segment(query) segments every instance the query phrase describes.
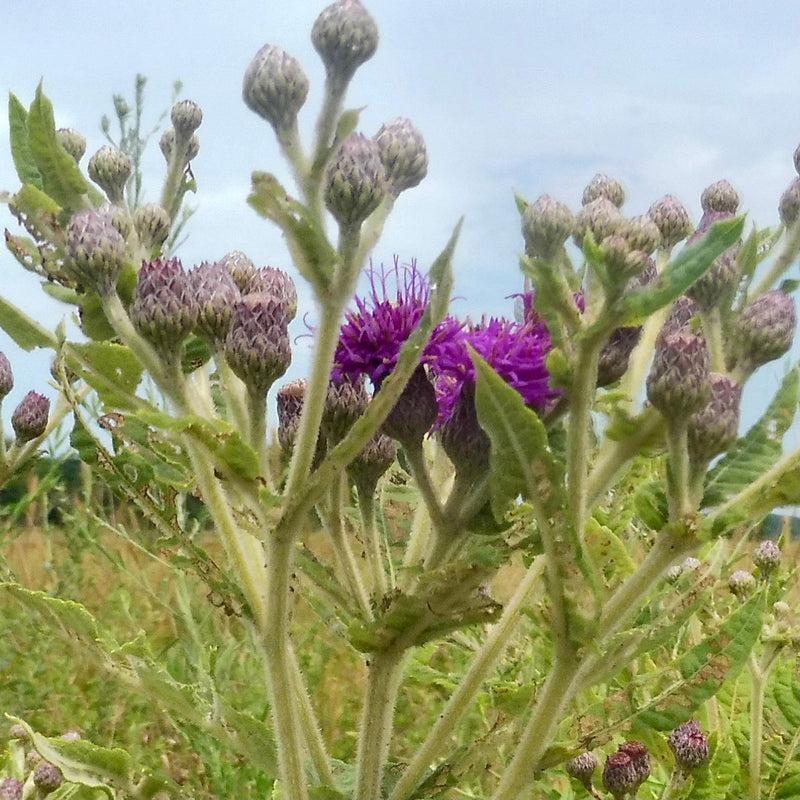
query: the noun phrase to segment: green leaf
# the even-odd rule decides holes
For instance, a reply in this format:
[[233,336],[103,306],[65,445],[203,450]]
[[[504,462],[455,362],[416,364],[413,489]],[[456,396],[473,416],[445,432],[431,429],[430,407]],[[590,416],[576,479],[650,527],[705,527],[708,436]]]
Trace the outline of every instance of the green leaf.
[[760,239],[759,232],[754,228],[750,234],[744,241],[740,250],[737,256],[737,264],[741,278],[748,278],[753,275],[758,264],[758,255]]
[[83,344],[70,344],[67,356],[68,365],[97,392],[100,398],[107,406],[124,409],[134,407],[138,404],[134,395],[143,375],[143,368],[133,352],[125,346],[110,342],[91,342]]
[[84,196],[88,194],[89,188],[76,162],[57,141],[52,103],[44,94],[40,82],[27,119],[29,148],[41,175],[42,189],[62,207],[71,211],[77,210],[85,206]]
[[28,137],[28,111],[12,92],[9,96],[9,128],[11,151],[12,157],[17,173],[22,184],[31,184],[41,189],[43,185],[41,175],[29,146]]
[[621,301],[625,312],[625,325],[641,322],[657,310],[667,305],[681,295],[710,268],[714,260],[739,240],[744,226],[744,217],[738,217],[719,221],[713,224],[709,231],[696,242],[686,247],[672,260],[654,282],[626,294]]
[[19,347],[28,352],[36,348],[46,348],[55,349],[57,345],[56,337],[14,305],[4,298],[0,296],[0,326],[14,341]]
[[778,665],[773,674],[772,691],[776,704],[787,723],[787,730],[797,730],[800,725],[800,687],[794,665],[791,661],[785,660]]
[[641,485],[636,489],[633,499],[634,507],[642,522],[654,531],[661,531],[667,523],[669,518],[668,502],[666,497],[664,481],[656,480]]
[[43,213],[53,215],[58,215],[62,209],[60,205],[49,195],[40,188],[31,183],[26,183],[21,188],[14,196],[13,201],[13,205],[15,209],[24,213],[29,217],[35,218]]

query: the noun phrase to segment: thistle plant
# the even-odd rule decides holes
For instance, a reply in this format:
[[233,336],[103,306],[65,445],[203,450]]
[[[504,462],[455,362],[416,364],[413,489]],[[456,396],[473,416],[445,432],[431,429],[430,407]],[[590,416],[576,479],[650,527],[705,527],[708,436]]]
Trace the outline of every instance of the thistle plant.
[[[151,548],[184,582],[190,572],[226,615],[237,653],[257,669],[261,717],[244,712],[219,686],[219,643],[194,633],[197,683],[180,683],[158,659],[147,635],[121,643],[84,609],[9,581],[0,589],[76,642],[117,680],[214,738],[220,748],[268,776],[273,796],[374,799],[470,795],[505,799],[556,795],[573,778],[591,796],[622,798],[665,790],[760,794],[767,749],[761,720],[771,673],[784,680],[799,637],[783,609],[794,573],[765,542],[751,557],[759,579],[744,567],[748,538],[774,509],[797,500],[799,451],[785,452],[781,441],[797,410],[800,368],[795,364],[753,428],[739,435],[741,392],[760,367],[788,352],[796,329],[795,284],[781,279],[799,261],[800,227],[789,196],[780,200],[780,226],[746,233],[737,191],[723,179],[702,192],[700,224],[672,194],[629,216],[623,184],[604,174],[590,179],[576,208],[544,192],[533,203],[518,195],[521,284],[519,317],[456,318],[449,308],[460,223],[427,272],[409,254],[392,258],[377,251],[386,218],[432,170],[422,133],[405,117],[384,123],[374,135],[358,131],[359,113],[343,108],[350,82],[378,47],[378,25],[359,0],[339,0],[322,11],[310,33],[327,75],[311,146],[298,125],[310,86],[302,64],[274,43],[257,51],[243,76],[243,103],[269,124],[295,181],[287,188],[270,172],[253,172],[249,206],[282,231],[289,256],[282,268],[256,264],[244,253],[213,254],[188,269],[170,249],[185,194],[192,191],[203,111],[190,99],[176,102],[159,143],[167,165],[158,204],[139,205],[129,182],[137,161],[122,147],[97,150],[83,174],[75,132],[56,134],[51,105],[40,87],[29,110],[12,96],[12,146],[22,185],[8,202],[24,233],[6,233],[10,252],[78,311],[84,341],[71,341],[61,325],[52,333],[17,309],[0,323],[18,344],[55,350],[60,421],[72,415],[71,445],[117,493],[138,507],[159,538]],[[97,743],[49,739],[20,721],[34,750],[66,781],[126,797],[173,789]],[[360,717],[351,739],[336,742],[324,727],[326,697],[310,685],[309,654],[317,624],[361,672],[348,688]],[[399,718],[429,647],[460,660],[433,712],[409,731]],[[31,392],[11,418],[17,441],[2,454],[6,464],[29,458],[52,427],[43,397]],[[295,282],[303,280],[316,303],[309,374],[280,385],[292,361],[291,323],[304,318]],[[750,673],[749,769],[734,779],[723,766],[741,744],[722,700]],[[201,499],[215,556],[177,509],[176,497]],[[484,713],[502,685],[514,694],[514,713]],[[0,398],[14,385],[8,362],[0,356]],[[498,574],[516,576],[501,602]],[[480,733],[464,720],[480,705]],[[773,770],[774,785],[789,780],[786,766]],[[279,426],[267,430],[273,397]]]

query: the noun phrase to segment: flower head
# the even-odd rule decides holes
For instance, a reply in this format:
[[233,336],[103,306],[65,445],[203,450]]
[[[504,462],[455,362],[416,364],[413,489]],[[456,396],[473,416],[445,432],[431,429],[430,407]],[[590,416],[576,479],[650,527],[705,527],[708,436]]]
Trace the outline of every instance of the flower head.
[[0,401],[11,392],[14,385],[13,371],[9,360],[6,355],[0,351]]
[[674,754],[679,767],[686,772],[701,766],[707,762],[709,755],[709,748],[708,741],[696,719],[692,719],[670,732],[668,743]]
[[29,391],[13,412],[11,419],[12,427],[15,433],[17,441],[21,444],[39,437],[46,431],[49,416],[50,400],[34,391]]
[[309,82],[299,61],[279,47],[267,44],[258,51],[247,68],[243,81],[243,98],[246,105],[257,114],[268,121],[276,131],[288,129],[295,125],[298,112],[306,100],[309,88]]

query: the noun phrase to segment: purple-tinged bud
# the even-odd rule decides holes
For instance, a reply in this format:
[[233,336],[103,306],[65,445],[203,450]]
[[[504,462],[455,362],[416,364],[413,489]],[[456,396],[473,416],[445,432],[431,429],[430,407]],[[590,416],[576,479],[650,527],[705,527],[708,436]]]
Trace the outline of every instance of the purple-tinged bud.
[[85,153],[87,146],[86,138],[82,134],[76,130],[71,128],[61,128],[56,131],[56,140],[76,162],[79,162]]
[[16,435],[17,443],[22,444],[37,438],[45,433],[48,422],[50,402],[46,397],[31,390],[25,396],[13,412],[11,420],[12,427]]
[[134,325],[141,335],[153,344],[162,355],[177,356],[181,343],[195,327],[199,310],[194,298],[193,289],[180,261],[175,258],[159,258],[143,264],[139,273],[137,285],[129,313]]
[[347,466],[347,474],[361,493],[368,494],[374,493],[378,481],[394,462],[396,455],[396,445],[390,437],[379,432],[372,436],[358,456]]
[[585,188],[582,197],[582,205],[585,206],[597,199],[602,197],[608,200],[619,209],[624,204],[625,198],[625,192],[623,186],[616,180],[604,174],[597,173]]
[[629,218],[624,227],[623,234],[628,241],[632,251],[642,251],[649,256],[661,245],[661,235],[658,227],[649,215],[645,214]]
[[522,232],[526,247],[528,256],[545,259],[551,259],[558,253],[575,228],[575,217],[567,206],[551,196],[544,194],[526,208],[522,216]]
[[[701,311],[707,311],[718,306],[726,298],[730,298],[734,293],[739,282],[739,272],[737,260],[741,245],[734,245],[713,261],[710,268],[686,291],[686,295],[696,302]],[[689,238],[687,244],[694,243],[696,235],[699,239],[704,234],[700,233]]]
[[132,172],[132,160],[125,152],[106,144],[92,156],[88,163],[88,173],[90,178],[104,190],[112,204],[119,204],[123,203],[125,185]]
[[115,287],[118,277],[128,260],[126,243],[123,237],[115,226],[112,214],[107,211],[90,210],[78,211],[72,216],[66,230],[66,251],[67,257],[65,265],[68,272],[78,282],[102,295],[110,291]]
[[200,106],[192,100],[183,100],[174,104],[171,110],[171,118],[172,124],[177,136],[185,140],[190,139],[192,135],[199,127],[202,122],[203,115]]
[[696,303],[691,298],[684,296],[680,296],[674,303],[667,318],[664,323],[659,334],[656,346],[658,347],[664,339],[680,331],[690,332],[690,321],[701,311]]
[[48,761],[42,759],[36,767],[33,774],[33,781],[41,796],[45,796],[54,791],[63,783],[63,776],[60,770],[55,765]]
[[369,395],[366,389],[364,376],[361,375],[354,379],[344,375],[339,381],[331,381],[328,386],[321,423],[321,429],[326,436],[329,447],[334,447],[345,437],[354,424],[364,413],[370,401]]
[[709,753],[708,741],[696,719],[692,719],[670,732],[668,743],[675,756],[678,767],[686,773],[703,765],[708,761]]
[[672,195],[666,195],[651,205],[647,215],[654,221],[660,232],[662,241],[661,247],[668,249],[684,239],[692,232],[692,224],[687,211],[677,198]]
[[276,394],[276,400],[278,423],[278,440],[283,452],[287,456],[291,454],[298,430],[303,407],[306,388],[306,381],[302,379],[296,379],[281,387]]
[[740,199],[736,190],[728,181],[723,179],[712,184],[703,191],[701,197],[701,206],[704,212],[712,211],[717,212],[724,212],[734,215],[738,209],[740,204]]
[[772,290],[756,298],[742,311],[735,328],[733,347],[736,356],[745,370],[750,371],[779,357],[788,351],[793,340],[797,321],[795,305],[791,297],[778,290]]
[[288,330],[288,321],[285,304],[261,294],[243,295],[235,304],[230,329],[224,344],[224,354],[231,368],[244,382],[252,392],[266,394],[274,381],[285,373],[291,362],[291,351]]
[[789,226],[796,222],[800,214],[800,177],[795,177],[781,196],[779,203],[779,217],[784,225]]
[[10,393],[14,385],[13,371],[9,360],[5,354],[0,351],[0,402]]
[[760,573],[763,577],[767,577],[780,565],[781,553],[780,549],[774,541],[768,539],[761,542],[756,549],[753,556],[754,562]]
[[614,234],[623,233],[625,228],[625,219],[617,206],[605,197],[601,196],[583,206],[576,218],[573,239],[579,247],[583,247],[583,240],[587,231],[591,231],[593,237],[596,243],[601,244],[605,238]]
[[625,326],[614,330],[600,352],[598,364],[597,387],[605,387],[619,380],[627,370],[630,356],[639,340],[641,333],[641,326]]
[[403,118],[399,118],[390,123],[382,125],[377,134],[373,137],[378,149],[380,159],[383,164],[390,192],[395,197],[407,189],[417,186],[426,177],[428,166],[428,155],[423,137],[410,120]]
[[615,800],[623,800],[634,788],[637,784],[638,778],[637,773],[630,756],[622,751],[618,751],[608,756],[605,763],[602,776],[603,784],[612,795]]
[[23,794],[23,783],[17,779],[10,777],[0,780],[0,800],[22,800]]
[[729,449],[735,442],[738,435],[741,393],[741,387],[725,375],[714,373],[710,374],[711,395],[706,405],[690,417],[688,428],[688,445],[690,458],[696,464],[703,464]]
[[[159,146],[166,161],[169,163],[176,148],[176,133],[174,128],[168,128],[162,135],[159,141]],[[184,159],[185,164],[191,161],[199,154],[200,144],[199,138],[193,133],[189,138],[186,144],[186,153]]]
[[82,739],[82,736],[81,732],[75,729],[70,730],[66,731],[61,735],[61,739],[65,741],[74,741]]
[[277,132],[289,130],[296,126],[297,114],[305,102],[309,89],[309,82],[300,62],[279,47],[267,44],[258,51],[246,70],[243,81],[243,98],[247,107],[269,122]]
[[418,366],[383,424],[382,429],[384,433],[407,447],[418,447],[435,422],[439,413],[439,409],[434,389],[423,367]]
[[598,766],[598,761],[595,755],[591,751],[587,751],[568,761],[566,767],[567,773],[581,782],[587,790],[591,792],[592,786],[592,777]]
[[459,474],[468,477],[475,477],[489,469],[490,439],[478,422],[475,400],[475,383],[464,383],[455,404],[451,415],[439,430],[442,447]]
[[625,753],[631,758],[632,764],[636,774],[636,783],[631,792],[636,792],[641,785],[648,779],[651,773],[651,767],[648,749],[642,742],[634,740],[624,742],[620,747],[619,751]]
[[333,76],[345,82],[349,81],[357,68],[373,56],[377,48],[379,37],[377,24],[359,0],[340,0],[325,8],[316,19],[312,28],[311,37],[313,45],[319,54],[329,76]]
[[746,599],[752,592],[756,585],[755,577],[749,572],[745,570],[737,570],[730,575],[728,582],[729,589],[735,596],[741,600]]
[[23,725],[19,723],[15,723],[10,726],[7,735],[9,739],[17,739],[22,741],[26,741],[30,738],[28,732]]
[[794,164],[795,169],[799,177],[800,175],[800,145],[798,145],[794,152],[793,158]]
[[648,400],[668,419],[683,419],[704,407],[708,401],[711,391],[708,347],[703,337],[686,332],[678,332],[663,339],[656,349],[652,366],[646,382]]
[[775,616],[776,620],[783,621],[791,620],[794,616],[793,610],[791,605],[784,601],[776,601],[772,607],[772,611]]
[[385,170],[380,158],[378,146],[375,142],[358,133],[352,133],[342,144],[338,152],[329,165],[326,172],[324,195],[327,208],[342,226],[359,225],[378,207],[386,194],[387,186]]
[[279,269],[267,266],[254,271],[242,292],[246,295],[255,294],[264,294],[284,305],[288,321],[291,322],[296,316],[298,301],[297,293],[295,284],[291,277],[286,272]]
[[674,565],[669,568],[665,574],[665,578],[668,583],[672,584],[676,583],[684,571],[681,565]]
[[240,251],[232,251],[224,256],[220,261],[229,271],[240,291],[244,291],[248,283],[256,272],[256,268],[253,261],[245,254]]
[[240,292],[230,273],[221,262],[212,263],[204,262],[190,271],[188,276],[190,290],[198,307],[196,329],[215,349],[219,349],[227,336],[231,323],[233,308],[240,296]]
[[154,202],[137,207],[133,215],[133,223],[142,245],[150,251],[161,247],[169,236],[171,226],[171,222],[168,212],[162,207]]
[[694,557],[689,556],[682,562],[681,567],[684,572],[694,570],[701,566],[702,562],[698,559]]

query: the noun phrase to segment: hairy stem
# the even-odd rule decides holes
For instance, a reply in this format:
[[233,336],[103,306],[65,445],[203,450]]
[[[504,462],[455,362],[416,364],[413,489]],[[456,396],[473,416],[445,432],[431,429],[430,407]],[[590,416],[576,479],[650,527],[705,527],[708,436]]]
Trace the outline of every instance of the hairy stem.
[[366,488],[358,487],[358,503],[360,512],[365,551],[371,577],[371,584],[370,588],[373,594],[382,597],[390,590],[383,564],[384,559],[379,535],[377,530],[374,494],[372,490]]
[[667,427],[667,438],[669,453],[669,463],[667,493],[668,497],[670,520],[677,521],[684,519],[690,515],[696,510],[696,506],[692,503],[690,481],[690,469],[687,438],[688,421],[684,418],[670,420]]

